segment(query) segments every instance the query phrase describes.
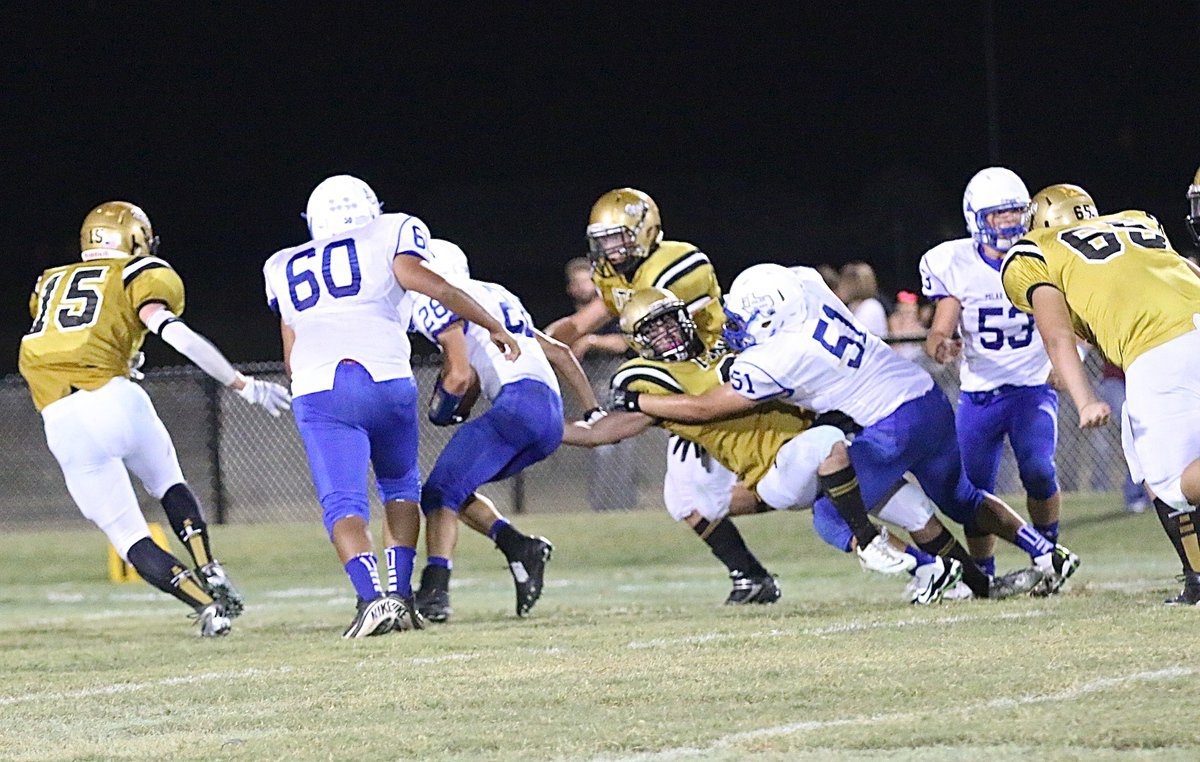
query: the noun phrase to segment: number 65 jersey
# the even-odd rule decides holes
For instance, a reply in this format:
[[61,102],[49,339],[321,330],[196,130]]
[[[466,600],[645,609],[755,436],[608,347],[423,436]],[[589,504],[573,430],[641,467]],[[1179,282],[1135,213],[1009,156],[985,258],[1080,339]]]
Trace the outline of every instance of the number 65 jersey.
[[1032,317],[1015,307],[1005,294],[1000,273],[1000,261],[987,259],[979,252],[973,239],[965,238],[942,243],[929,250],[920,261],[923,295],[933,300],[950,297],[958,300],[962,307],[958,327],[963,340],[963,349],[960,367],[961,389],[967,392],[991,391],[1005,385],[1036,386],[1045,383],[1050,371],[1050,363]]
[[407,335],[409,301],[395,277],[391,264],[397,255],[412,255],[428,260],[429,231],[419,219],[403,213],[384,214],[369,223],[328,238],[320,239],[279,251],[269,258],[263,268],[268,304],[296,334],[290,357],[293,397],[332,389],[337,365],[343,359],[355,360],[366,368],[375,382],[411,377],[411,348]]
[[798,315],[785,321],[782,328],[768,340],[750,347],[736,356],[729,373],[732,389],[745,397],[756,400],[777,399],[820,413],[839,410],[865,428],[893,413],[903,403],[922,396],[934,386],[933,378],[917,365],[901,357],[877,337],[864,329],[813,268],[793,267],[793,271],[803,280],[806,301],[803,318]]
[[22,340],[18,368],[28,383],[38,411],[77,390],[95,391],[115,377],[129,375],[129,360],[141,347],[148,330],[137,315],[142,305],[159,302],[179,316],[184,310],[184,286],[179,276],[164,260],[153,256],[141,256],[128,259],[111,258],[95,259],[47,269],[38,280],[29,303],[34,322]]

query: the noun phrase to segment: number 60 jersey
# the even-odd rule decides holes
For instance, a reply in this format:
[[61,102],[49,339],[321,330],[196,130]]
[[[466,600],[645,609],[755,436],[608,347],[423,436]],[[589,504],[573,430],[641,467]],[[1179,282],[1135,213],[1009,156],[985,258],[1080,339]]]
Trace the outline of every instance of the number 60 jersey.
[[733,389],[744,397],[757,400],[778,399],[820,413],[839,410],[865,428],[893,413],[903,403],[921,396],[934,386],[933,378],[917,365],[901,357],[878,338],[864,329],[813,268],[794,267],[790,270],[802,279],[805,293],[804,315],[785,319],[780,332],[764,343],[752,346],[737,355],[730,369],[730,383]]
[[409,300],[403,298],[406,292],[396,280],[391,266],[396,256],[412,255],[428,260],[429,231],[419,219],[403,213],[385,214],[361,227],[279,251],[263,265],[268,304],[296,334],[290,357],[293,397],[332,389],[338,362],[349,358],[364,366],[376,382],[412,376],[410,361],[411,347],[407,337]]

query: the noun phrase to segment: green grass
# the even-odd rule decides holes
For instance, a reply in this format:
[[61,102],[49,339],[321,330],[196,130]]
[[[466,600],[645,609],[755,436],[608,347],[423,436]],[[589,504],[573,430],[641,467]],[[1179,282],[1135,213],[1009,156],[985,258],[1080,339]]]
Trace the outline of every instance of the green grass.
[[[510,577],[491,544],[464,531],[454,578],[454,620],[426,631],[348,642],[338,637],[352,615],[352,593],[318,524],[216,527],[215,546],[249,601],[229,638],[201,641],[179,604],[141,583],[113,586],[105,577],[103,537],[94,529],[12,533],[0,536],[0,753],[3,759],[728,759],[1030,759],[1200,759],[1200,738],[1187,708],[1200,668],[1194,657],[1198,610],[1163,607],[1163,596],[1177,591],[1174,556],[1153,515],[1125,516],[1115,497],[1073,497],[1064,509],[1064,540],[1085,562],[1065,593],[1053,599],[963,602],[918,609],[902,601],[903,580],[864,574],[850,557],[832,553],[813,536],[809,514],[769,515],[738,520],[753,549],[780,578],[785,598],[773,607],[722,608],[729,584],[705,547],[663,513],[523,516],[517,525],[555,541],[546,594],[528,620],[515,618]],[[1000,567],[1023,565],[1019,553],[1002,548]]]

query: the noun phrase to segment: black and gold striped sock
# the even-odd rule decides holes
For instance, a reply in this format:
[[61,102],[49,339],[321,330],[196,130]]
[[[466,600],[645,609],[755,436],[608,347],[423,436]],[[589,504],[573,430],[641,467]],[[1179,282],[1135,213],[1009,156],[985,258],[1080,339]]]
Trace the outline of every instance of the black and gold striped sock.
[[1197,537],[1195,524],[1191,512],[1176,511],[1159,498],[1154,498],[1156,512],[1182,563],[1184,573],[1200,572],[1200,541]]
[[818,475],[818,485],[822,492],[831,500],[839,514],[848,525],[855,537],[859,548],[864,548],[879,534],[877,529],[869,519],[853,466],[847,466],[841,470],[829,475]]

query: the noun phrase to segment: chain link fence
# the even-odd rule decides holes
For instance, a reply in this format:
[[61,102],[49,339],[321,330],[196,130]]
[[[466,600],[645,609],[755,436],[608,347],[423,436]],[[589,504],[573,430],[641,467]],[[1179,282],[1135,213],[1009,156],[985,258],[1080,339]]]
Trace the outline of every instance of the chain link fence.
[[[223,522],[266,522],[319,519],[321,511],[313,490],[302,445],[290,413],[274,419],[191,366],[150,370],[142,383],[172,436],[185,475],[212,520]],[[666,433],[655,429],[629,441],[593,450],[565,447],[517,477],[489,486],[487,493],[504,513],[661,509]],[[4,433],[0,457],[0,526],[11,527],[84,522],[67,492],[58,465],[46,447],[40,416],[34,409],[23,379],[13,374],[0,381],[0,427]],[[1074,406],[1065,398],[1061,400],[1057,459],[1060,485],[1064,491],[1119,491],[1127,477],[1117,424],[1093,431],[1079,431]],[[427,474],[454,429],[434,427],[422,418],[420,458],[422,472]],[[958,393],[957,370],[930,364],[916,345],[901,345],[899,349],[926,367],[956,404]],[[588,357],[582,362],[602,401],[606,398],[606,381],[621,361],[620,357]],[[414,359],[414,372],[424,400],[431,393],[439,365],[436,357]],[[1013,455],[1007,446],[996,490],[1002,493],[1020,493]],[[255,363],[242,366],[244,372],[285,384],[280,363]],[[147,516],[158,516],[158,504],[138,489]],[[1086,363],[1095,383],[1100,379],[1100,361],[1090,355]],[[579,413],[568,392],[567,413]]]

